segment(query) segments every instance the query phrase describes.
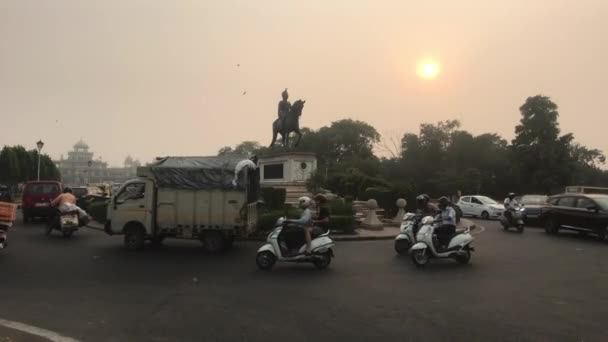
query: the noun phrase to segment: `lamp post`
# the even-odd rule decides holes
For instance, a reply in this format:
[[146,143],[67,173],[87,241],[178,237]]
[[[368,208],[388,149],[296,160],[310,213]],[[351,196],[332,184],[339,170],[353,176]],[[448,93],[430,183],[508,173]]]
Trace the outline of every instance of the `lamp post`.
[[37,176],[37,180],[40,181],[40,165],[41,157],[40,153],[42,148],[43,148],[44,144],[40,139],[36,144],[38,151],[38,161]]

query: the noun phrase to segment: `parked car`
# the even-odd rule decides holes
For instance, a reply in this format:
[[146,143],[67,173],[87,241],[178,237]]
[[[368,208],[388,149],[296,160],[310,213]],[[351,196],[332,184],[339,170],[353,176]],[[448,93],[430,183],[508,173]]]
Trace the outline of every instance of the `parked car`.
[[4,185],[0,185],[0,202],[12,202],[12,198],[9,187]]
[[601,240],[608,241],[608,195],[592,194],[572,194],[569,193],[550,197],[548,201],[548,206],[544,208],[539,220],[544,224],[546,232],[550,234],[557,234],[561,228],[580,232],[584,234],[589,233],[597,234]]
[[486,196],[478,195],[471,195],[469,196],[462,196],[457,203],[458,207],[462,210],[463,215],[467,215],[475,217],[481,217],[482,219],[499,218],[504,211],[504,205],[498,203],[492,199]]
[[33,181],[25,184],[23,192],[22,203],[23,222],[29,222],[32,218],[37,217],[47,218],[53,214],[53,207],[52,209],[49,203],[62,192],[62,183],[55,181]]
[[536,220],[540,217],[542,210],[547,204],[548,196],[542,195],[525,195],[520,199],[520,203],[524,205],[525,211],[525,220]]

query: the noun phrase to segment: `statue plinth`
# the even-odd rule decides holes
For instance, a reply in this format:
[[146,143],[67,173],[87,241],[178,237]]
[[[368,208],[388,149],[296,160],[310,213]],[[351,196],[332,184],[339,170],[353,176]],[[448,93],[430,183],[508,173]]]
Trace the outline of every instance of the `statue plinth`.
[[306,188],[306,183],[312,176],[317,169],[317,158],[314,153],[302,152],[276,152],[259,156],[258,163],[260,174],[260,185],[264,187],[285,188],[287,193],[286,203],[297,203],[297,199],[302,196],[310,196]]

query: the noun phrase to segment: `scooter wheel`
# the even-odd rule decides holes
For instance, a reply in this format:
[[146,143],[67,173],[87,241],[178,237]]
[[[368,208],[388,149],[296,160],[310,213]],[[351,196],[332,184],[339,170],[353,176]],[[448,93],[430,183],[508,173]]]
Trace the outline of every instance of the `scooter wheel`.
[[519,225],[517,228],[517,229],[519,233],[523,233],[524,231],[524,225]]
[[401,239],[399,240],[395,240],[394,247],[395,250],[397,254],[401,255],[405,255],[411,247],[409,241],[405,239]]
[[64,238],[71,238],[73,234],[74,231],[70,230],[68,230],[63,232],[62,233]]
[[331,261],[331,254],[329,253],[325,253],[321,255],[319,259],[315,259],[313,262],[316,268],[321,270],[326,268],[330,265]]
[[464,264],[468,264],[470,260],[471,257],[471,253],[468,249],[467,251],[466,249],[465,254],[457,256],[456,259],[459,263]]
[[276,259],[275,255],[268,251],[265,251],[258,253],[256,257],[256,263],[258,267],[262,270],[271,270],[274,265],[276,261]]
[[412,260],[416,267],[424,267],[428,263],[430,259],[428,254],[426,250],[422,249],[420,249],[412,252]]

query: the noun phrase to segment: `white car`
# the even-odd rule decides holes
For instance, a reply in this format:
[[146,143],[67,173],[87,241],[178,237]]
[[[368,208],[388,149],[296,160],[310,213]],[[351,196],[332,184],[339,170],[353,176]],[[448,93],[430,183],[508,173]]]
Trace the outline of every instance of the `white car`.
[[504,211],[504,205],[498,203],[492,199],[486,196],[476,195],[470,196],[462,196],[459,200],[457,204],[461,209],[463,213],[463,215],[467,215],[475,217],[481,217],[482,219],[499,218]]

